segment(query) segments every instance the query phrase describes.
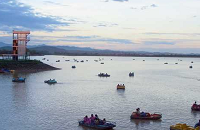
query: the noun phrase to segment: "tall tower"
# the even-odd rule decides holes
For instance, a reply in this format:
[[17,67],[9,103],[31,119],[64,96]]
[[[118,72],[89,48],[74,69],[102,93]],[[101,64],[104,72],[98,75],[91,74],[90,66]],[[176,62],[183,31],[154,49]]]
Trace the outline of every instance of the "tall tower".
[[14,31],[13,29],[13,60],[18,61],[18,58],[21,57],[24,59],[26,59],[26,48],[27,44],[30,40],[31,39],[27,36],[30,34],[30,31]]

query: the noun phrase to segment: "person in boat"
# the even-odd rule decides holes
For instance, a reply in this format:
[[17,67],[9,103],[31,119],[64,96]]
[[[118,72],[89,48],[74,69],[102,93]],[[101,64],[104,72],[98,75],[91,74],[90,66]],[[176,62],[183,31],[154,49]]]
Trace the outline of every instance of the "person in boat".
[[195,100],[195,104],[194,102],[193,107],[196,107],[197,105]]
[[103,120],[99,120],[99,125],[104,125],[106,123],[106,119],[104,118]]
[[145,117],[146,115],[146,113],[145,112],[141,112],[140,115],[141,117]]
[[194,128],[199,127],[200,127],[200,119],[199,122],[195,124]]
[[93,114],[92,113],[90,118],[91,124],[95,124],[94,123],[95,118]]
[[84,117],[84,122],[85,124],[89,124],[89,119],[87,115]]
[[104,117],[103,122],[103,124],[106,124],[106,119]]
[[95,114],[95,120],[94,121],[95,125],[98,125],[99,123],[99,119],[97,114]]
[[137,108],[136,110],[136,114],[139,115],[140,115],[140,108]]

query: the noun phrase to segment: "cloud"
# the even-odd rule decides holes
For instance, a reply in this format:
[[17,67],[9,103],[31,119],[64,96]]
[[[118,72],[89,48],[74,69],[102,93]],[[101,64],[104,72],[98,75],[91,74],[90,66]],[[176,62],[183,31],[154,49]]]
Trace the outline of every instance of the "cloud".
[[125,39],[121,39],[105,38],[99,36],[93,35],[91,36],[67,36],[63,39],[61,39],[61,41],[74,42],[101,42],[112,43],[127,44],[134,44],[131,40]]
[[130,7],[130,9],[137,10],[135,9],[145,10],[149,8],[152,8],[159,7],[155,4],[150,4],[152,5],[147,5],[139,7],[135,8],[137,7]]
[[159,45],[157,44],[162,45],[175,45],[175,42],[161,41],[145,41],[144,44],[147,45]]
[[58,21],[59,19],[60,18],[49,16],[42,16],[42,14],[36,13],[34,13],[34,11],[31,7],[26,5],[22,3],[20,3],[15,0],[10,1],[6,0],[1,0],[0,3],[0,26],[3,32],[4,31],[9,31],[5,28],[9,27],[9,29],[12,28],[11,30],[16,29],[25,29],[36,30],[40,30],[51,31],[58,26],[69,26],[69,23],[66,23]]
[[159,7],[157,5],[153,4],[149,7]]
[[109,27],[118,26],[118,24],[114,23],[99,23],[96,25],[92,27]]
[[51,4],[61,6],[68,6],[70,5],[66,5],[59,3],[58,3],[51,1],[42,1],[47,4]]
[[196,36],[200,35],[200,33],[163,33],[151,32],[147,32],[142,34],[151,35],[182,35],[187,36],[188,35],[192,36]]

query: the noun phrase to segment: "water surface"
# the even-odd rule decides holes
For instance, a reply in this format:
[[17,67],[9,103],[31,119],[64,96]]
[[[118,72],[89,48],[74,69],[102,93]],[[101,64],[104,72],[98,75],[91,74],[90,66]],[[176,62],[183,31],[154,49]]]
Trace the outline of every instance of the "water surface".
[[[82,130],[86,130],[78,125],[78,119],[82,119],[85,115],[98,114],[100,118],[105,118],[117,123],[115,130],[163,130],[167,130],[172,125],[179,123],[186,123],[193,126],[197,122],[200,117],[200,113],[196,112],[191,112],[190,106],[195,100],[200,103],[199,95],[200,81],[200,59],[196,58],[154,58],[122,57],[81,57],[59,56],[44,56],[40,57],[31,57],[37,59],[56,67],[62,68],[62,70],[48,71],[36,73],[18,73],[18,76],[26,77],[26,83],[15,83],[11,82],[13,74],[0,74],[0,110],[1,114],[0,123],[0,129],[3,130]],[[138,106],[143,111],[152,113],[157,112],[161,112],[163,116],[162,121],[140,121],[130,120],[130,115]],[[51,79],[49,78],[58,80],[58,84],[52,85],[45,84],[44,80]],[[112,76],[108,78],[101,78],[96,75],[101,72],[107,73]],[[116,90],[116,84],[125,84],[126,90]],[[135,77],[129,77],[128,72],[135,72]],[[73,59],[83,60],[86,62],[74,62]],[[71,68],[72,64],[76,66],[76,70]],[[99,60],[99,58],[103,60],[96,62],[93,60]],[[45,57],[50,60],[41,60]],[[60,63],[55,61],[60,59]],[[192,70],[188,67],[192,65]],[[193,65],[190,61],[194,61]],[[104,64],[99,63],[104,62]],[[168,62],[168,64],[163,63]]]

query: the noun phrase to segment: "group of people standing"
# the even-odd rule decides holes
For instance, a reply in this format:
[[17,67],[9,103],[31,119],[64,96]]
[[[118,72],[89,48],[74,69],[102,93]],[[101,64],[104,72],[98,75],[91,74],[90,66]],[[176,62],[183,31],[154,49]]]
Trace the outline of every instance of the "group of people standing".
[[83,120],[85,124],[94,125],[104,125],[106,123],[106,119],[104,118],[103,120],[99,119],[98,115],[96,114],[95,113],[95,117],[92,113],[90,118],[89,119],[87,115],[85,116]]

